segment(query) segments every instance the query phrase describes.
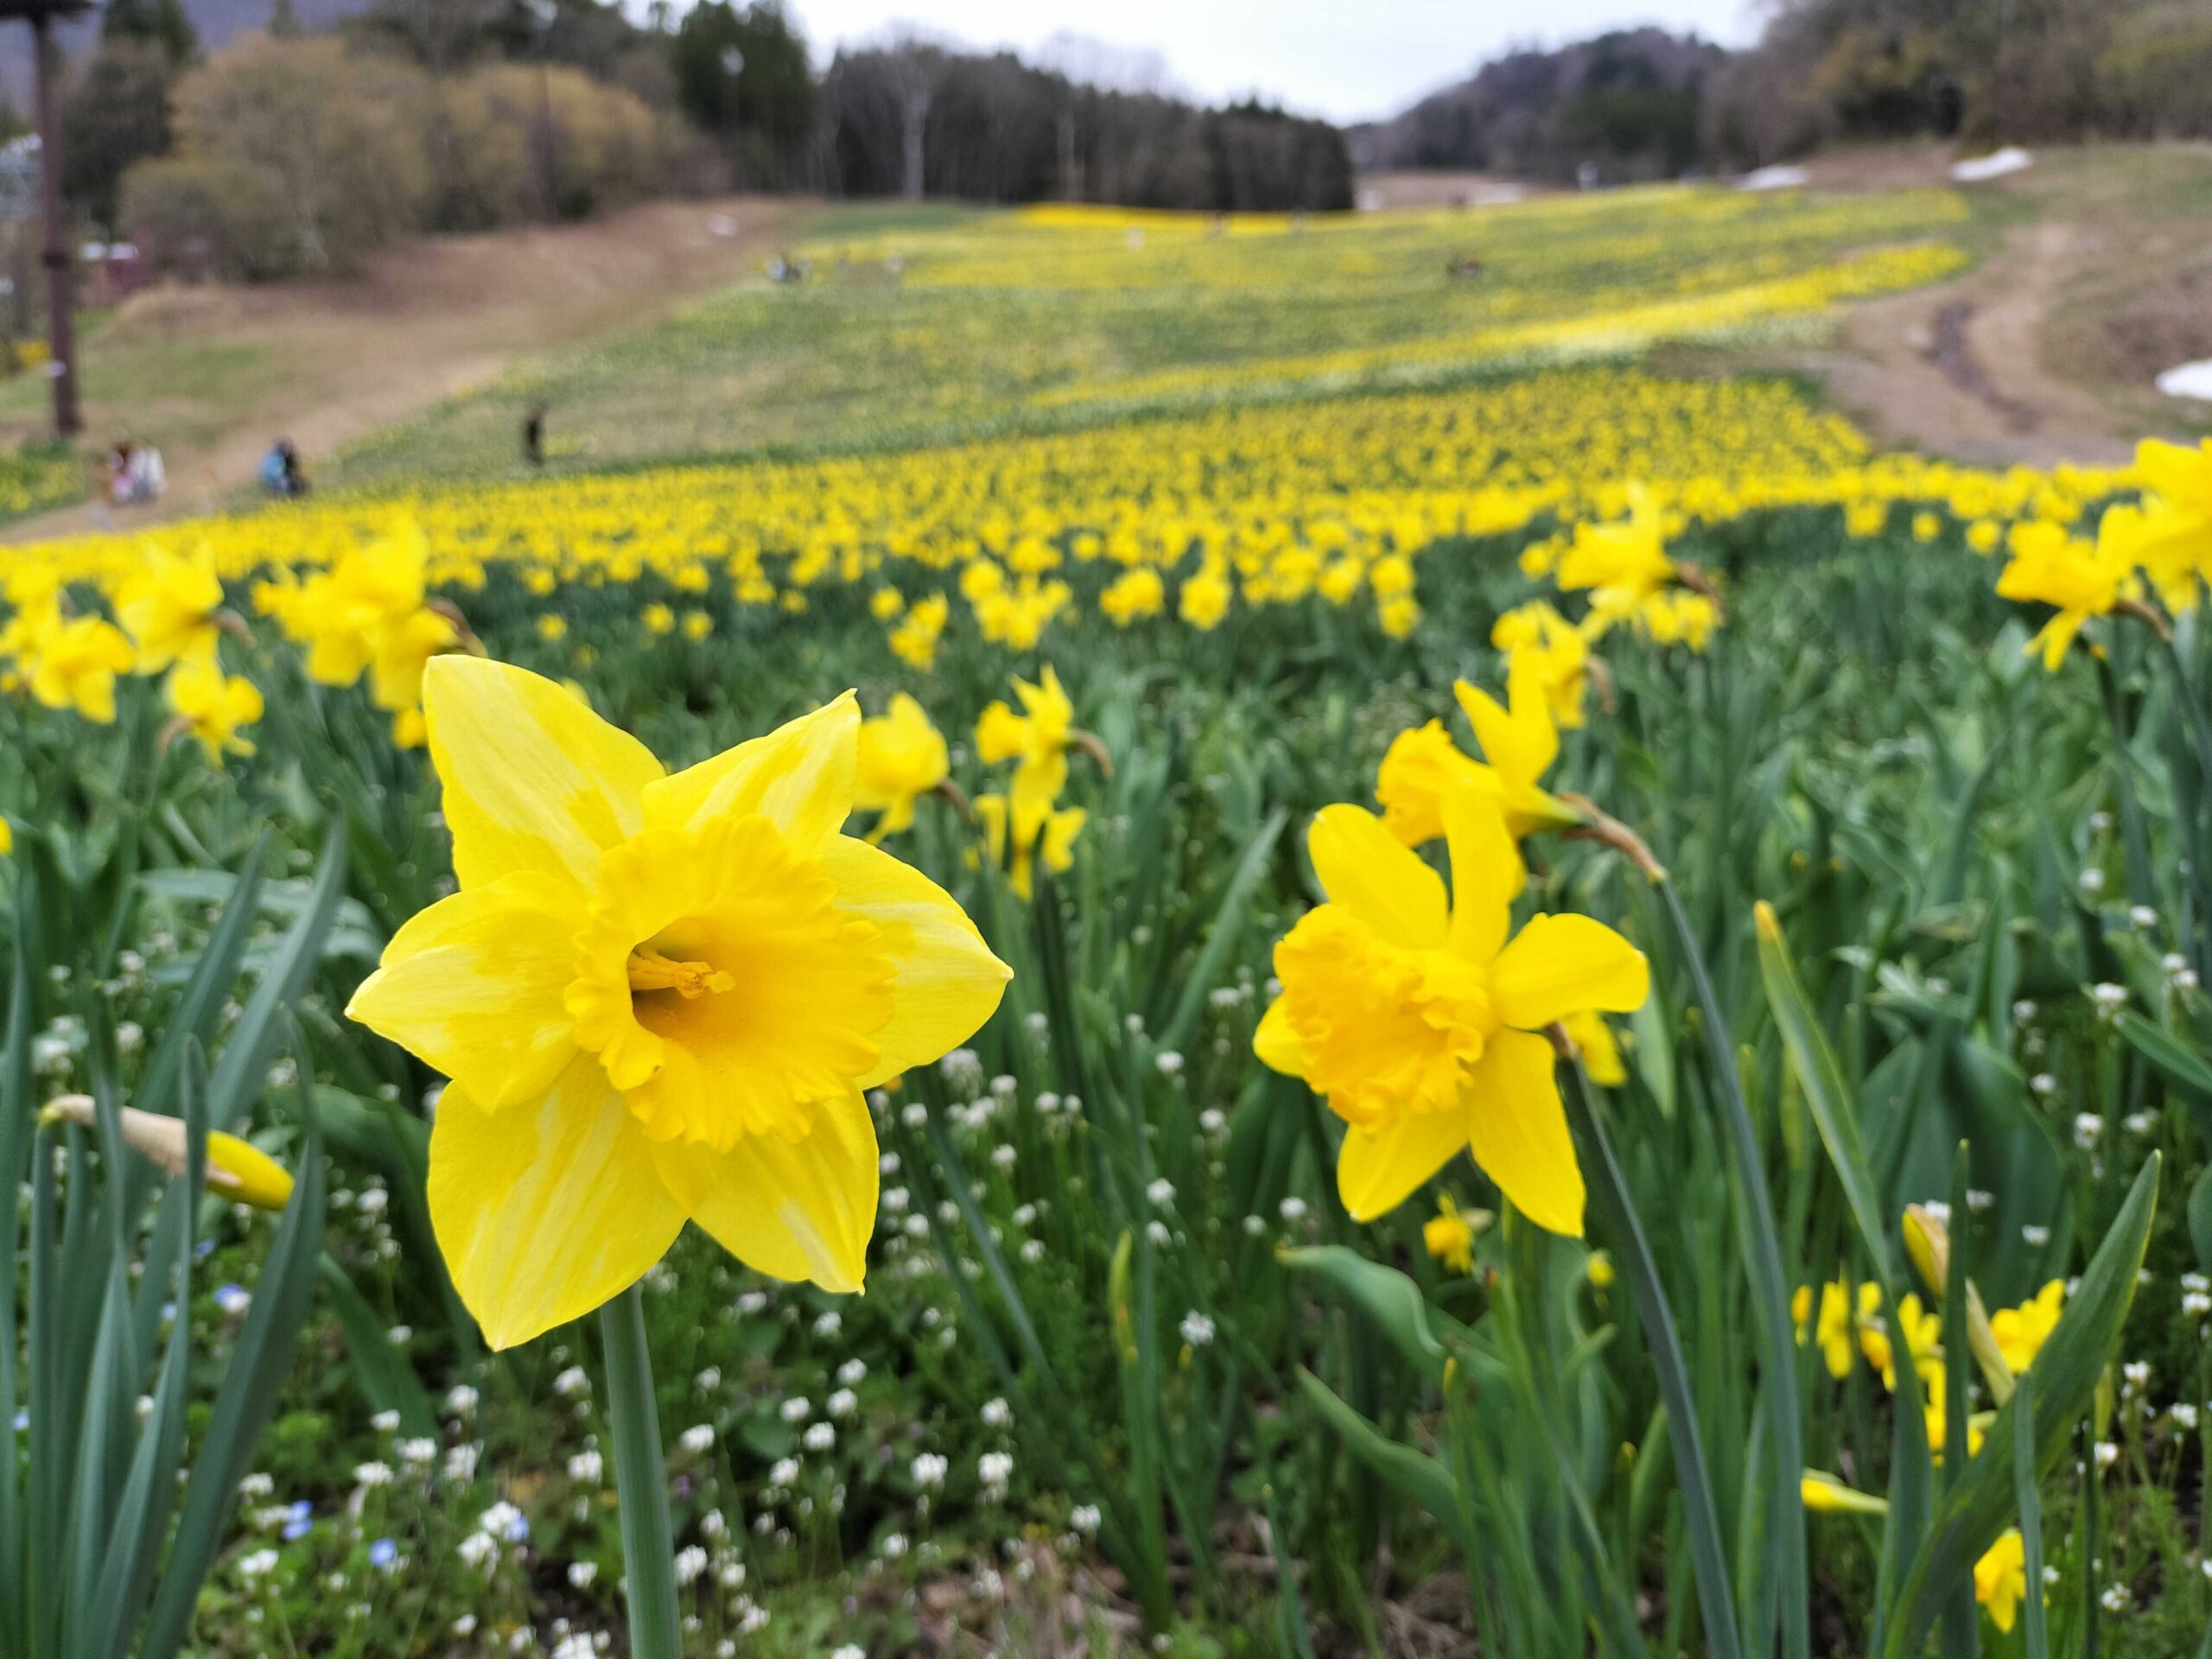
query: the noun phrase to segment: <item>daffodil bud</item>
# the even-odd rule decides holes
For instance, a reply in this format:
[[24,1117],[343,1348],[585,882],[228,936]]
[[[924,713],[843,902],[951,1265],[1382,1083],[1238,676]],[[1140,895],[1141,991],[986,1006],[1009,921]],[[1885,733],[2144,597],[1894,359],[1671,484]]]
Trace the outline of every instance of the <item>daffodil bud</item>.
[[[295,1185],[290,1173],[243,1138],[213,1130],[207,1136],[206,1185],[214,1195],[264,1210],[282,1211],[289,1203]],[[186,1174],[189,1167],[188,1129],[181,1119],[124,1107],[120,1109],[120,1127],[124,1143],[175,1177]],[[97,1126],[97,1107],[89,1096],[67,1094],[50,1102],[39,1116],[42,1125],[67,1121],[89,1128]]]
[[1808,1470],[1801,1480],[1801,1500],[1806,1510],[1815,1513],[1847,1513],[1886,1516],[1889,1507],[1885,1498],[1855,1490],[1834,1476],[1821,1471]]
[[[1922,1205],[1908,1205],[1901,1229],[1916,1273],[1936,1298],[1944,1295],[1948,1281],[1950,1243],[1945,1224]],[[2014,1387],[2014,1374],[1998,1341],[1977,1287],[1969,1281],[1966,1287],[1966,1324],[1968,1348],[1999,1405],[2009,1401]]]

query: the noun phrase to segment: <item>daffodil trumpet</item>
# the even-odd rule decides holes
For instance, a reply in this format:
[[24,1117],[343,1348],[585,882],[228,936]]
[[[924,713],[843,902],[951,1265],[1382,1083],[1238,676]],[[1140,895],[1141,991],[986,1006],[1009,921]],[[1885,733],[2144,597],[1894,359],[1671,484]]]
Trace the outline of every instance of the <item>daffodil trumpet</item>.
[[[274,1160],[240,1137],[212,1129],[207,1135],[205,1183],[213,1195],[264,1210],[280,1212],[289,1204],[294,1186],[293,1176]],[[172,1176],[183,1177],[190,1171],[188,1127],[181,1119],[120,1106],[120,1131],[124,1144]],[[66,1122],[92,1129],[98,1127],[97,1104],[89,1095],[72,1094],[57,1096],[40,1111],[41,1127]]]

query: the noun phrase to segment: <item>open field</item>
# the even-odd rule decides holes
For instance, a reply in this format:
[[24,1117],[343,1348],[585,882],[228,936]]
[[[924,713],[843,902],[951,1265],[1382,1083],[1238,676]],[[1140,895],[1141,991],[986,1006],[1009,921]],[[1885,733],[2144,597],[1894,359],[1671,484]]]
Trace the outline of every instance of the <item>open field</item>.
[[[0,1659],[132,1654],[1235,1656],[2206,1656],[2212,1600],[2212,447],[2134,446],[2125,388],[2041,353],[2095,334],[2109,155],[1978,192],[1649,190],[1334,220],[860,209],[742,225],[731,277],[626,325],[613,298],[566,343],[487,340],[481,371],[344,440],[308,502],[0,552],[0,1226],[17,1259],[0,1281]],[[2184,227],[2208,203],[2180,151],[2147,160],[2131,200],[2177,227],[2112,305],[2148,317],[2192,269]],[[548,474],[518,476],[513,424],[528,399],[552,410]],[[787,227],[805,280],[769,283],[753,256]]]

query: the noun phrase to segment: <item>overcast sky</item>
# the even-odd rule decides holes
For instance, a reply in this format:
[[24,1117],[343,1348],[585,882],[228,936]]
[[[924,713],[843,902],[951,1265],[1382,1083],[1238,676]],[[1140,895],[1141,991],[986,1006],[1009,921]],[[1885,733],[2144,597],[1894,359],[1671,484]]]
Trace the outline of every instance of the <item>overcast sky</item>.
[[1516,43],[1555,44],[1613,27],[1650,22],[1696,30],[1725,44],[1740,44],[1757,35],[1756,0],[785,0],[818,56],[825,59],[836,45],[879,35],[893,22],[916,22],[975,47],[1034,50],[1056,33],[1071,30],[1132,51],[1157,50],[1177,83],[1211,101],[1257,92],[1300,111],[1350,121],[1393,113],[1424,93],[1464,78],[1478,63]]

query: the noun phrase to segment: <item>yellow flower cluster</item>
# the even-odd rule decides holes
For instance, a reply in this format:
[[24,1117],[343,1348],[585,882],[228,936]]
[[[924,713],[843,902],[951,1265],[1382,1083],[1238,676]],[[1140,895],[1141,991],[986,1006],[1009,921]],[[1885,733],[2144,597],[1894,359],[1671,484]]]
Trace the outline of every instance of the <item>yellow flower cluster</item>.
[[[1907,456],[1871,458],[1859,433],[1775,381],[1694,382],[1628,372],[1573,371],[1465,391],[1224,410],[1050,436],[996,439],[888,456],[668,468],[526,484],[458,486],[198,522],[188,531],[194,563],[230,582],[264,576],[259,603],[316,658],[319,678],[372,674],[378,698],[411,736],[414,684],[427,654],[464,642],[457,620],[432,606],[429,593],[471,589],[503,568],[549,601],[548,635],[565,631],[558,594],[652,577],[685,594],[722,585],[739,604],[796,611],[839,589],[861,589],[901,659],[926,669],[948,629],[963,628],[1020,652],[1091,607],[1122,626],[1166,617],[1205,632],[1238,610],[1310,604],[1367,607],[1393,635],[1418,626],[1421,567],[1439,543],[1552,528],[1525,562],[1655,638],[1700,645],[1718,614],[1656,547],[1660,535],[1775,507],[1836,508],[1854,535],[1881,534],[1900,503],[1972,524],[2071,524],[2135,478],[2129,470],[1983,471]],[[166,555],[147,537],[108,536],[42,543],[19,553],[8,591],[19,620],[67,584],[86,583],[111,596]],[[54,686],[114,662],[113,641],[90,627],[53,647]],[[702,633],[708,615],[668,607],[646,623]],[[1573,645],[1555,635],[1556,672],[1573,677]],[[7,648],[28,678],[21,634]]]

